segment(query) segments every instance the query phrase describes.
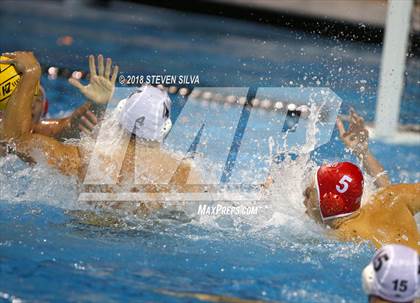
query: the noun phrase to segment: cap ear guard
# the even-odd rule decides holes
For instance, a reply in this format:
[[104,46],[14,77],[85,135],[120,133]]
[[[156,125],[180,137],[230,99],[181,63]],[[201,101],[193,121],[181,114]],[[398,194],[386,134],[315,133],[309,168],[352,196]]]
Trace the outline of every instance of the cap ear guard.
[[170,118],[168,118],[165,122],[161,130],[162,139],[164,139],[169,133],[172,127],[172,123]]
[[366,295],[370,295],[374,294],[373,287],[374,289],[374,274],[375,276],[373,265],[372,263],[367,266],[364,269],[362,273],[362,283],[363,289]]
[[171,114],[171,102],[169,98],[169,96],[165,101],[164,103],[163,118],[166,119],[163,126],[161,130],[161,136],[162,140],[166,138],[166,137],[169,133],[172,127],[172,124],[170,116]]
[[321,197],[322,203],[320,201],[320,206],[319,204],[322,219],[325,221],[342,217],[347,216],[351,213],[344,213],[337,215],[331,215],[345,208],[345,203],[343,199],[339,196],[330,192],[325,194]]
[[420,257],[419,255],[418,262],[418,276],[417,285],[416,298],[419,299],[420,299]]

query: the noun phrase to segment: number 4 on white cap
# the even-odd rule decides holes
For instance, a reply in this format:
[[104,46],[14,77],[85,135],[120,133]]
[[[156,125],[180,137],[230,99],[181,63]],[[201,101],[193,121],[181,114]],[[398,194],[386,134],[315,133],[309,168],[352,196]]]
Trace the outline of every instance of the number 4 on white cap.
[[[336,190],[340,193],[344,193],[348,190],[349,186],[349,184],[352,180],[352,178],[347,175],[345,175],[340,179],[339,184],[340,185],[336,185]],[[342,186],[342,187],[340,186],[341,184]]]

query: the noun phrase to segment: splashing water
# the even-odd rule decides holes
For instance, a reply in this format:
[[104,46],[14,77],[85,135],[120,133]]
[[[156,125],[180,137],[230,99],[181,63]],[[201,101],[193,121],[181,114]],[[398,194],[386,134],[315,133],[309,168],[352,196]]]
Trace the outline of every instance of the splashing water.
[[76,209],[81,207],[77,201],[77,183],[75,178],[65,176],[61,175],[58,171],[49,167],[45,162],[41,162],[32,167],[23,162],[16,155],[9,155],[0,159],[0,171],[1,199],[10,203],[35,202],[39,202],[67,209]]
[[[89,210],[87,206],[78,202],[79,187],[75,178],[65,177],[42,161],[33,167],[29,167],[15,156],[10,155],[0,160],[0,181],[2,185],[1,199],[13,204],[33,203],[28,210],[11,205],[9,218],[5,212],[5,222],[11,217],[29,217],[46,223],[37,223],[35,231],[40,230],[35,238],[36,244],[32,243],[32,234],[23,240],[24,245],[39,245],[38,251],[44,254],[44,245],[50,245],[50,258],[66,258],[66,254],[61,251],[61,246],[70,251],[77,276],[96,281],[102,278],[96,274],[108,270],[112,272],[106,279],[117,285],[131,283],[138,285],[139,281],[149,287],[148,278],[126,269],[122,280],[117,279],[121,268],[155,272],[159,282],[149,282],[153,286],[164,287],[169,280],[183,290],[188,289],[205,291],[208,285],[224,285],[220,293],[237,293],[237,289],[231,290],[222,281],[235,280],[241,288],[270,289],[268,298],[280,298],[292,302],[358,302],[342,299],[349,297],[346,293],[336,291],[324,285],[335,285],[333,278],[338,272],[347,283],[356,289],[360,284],[355,279],[359,272],[348,275],[342,274],[360,270],[372,253],[367,244],[341,243],[327,237],[324,230],[305,215],[302,193],[317,165],[310,155],[316,145],[320,108],[313,105],[308,119],[305,143],[301,147],[277,146],[275,140],[270,140],[270,173],[275,183],[268,191],[261,191],[262,200],[240,204],[261,206],[258,215],[241,215],[197,216],[196,202],[187,203],[184,215],[175,216],[154,215],[146,218],[139,218],[119,212],[110,217],[101,213],[96,217],[86,216],[83,211],[76,214],[58,213],[57,207],[66,210]],[[116,116],[110,115],[103,122],[106,126],[108,142],[99,145],[105,154],[113,151],[109,145],[115,144],[119,131]],[[6,239],[20,239],[27,226],[16,224],[12,223],[8,229]],[[93,149],[97,142],[91,138],[82,136],[81,140],[70,140],[88,151]],[[196,157],[202,171],[211,179],[212,162]],[[67,277],[74,271],[66,269],[66,264],[50,263],[54,266],[53,275],[63,271]],[[177,263],[175,271],[180,274],[186,268],[193,268],[200,277],[187,273],[180,277],[174,276],[170,268]],[[18,251],[19,246],[12,240],[7,240],[0,244],[10,246]],[[93,261],[100,251],[107,251],[99,261]],[[59,218],[63,223],[50,226],[55,217]],[[222,204],[238,206],[238,202],[223,201]],[[53,206],[50,210],[36,204],[45,204]],[[37,271],[48,271],[50,267],[38,267]],[[191,279],[195,283],[185,285],[184,279]],[[26,272],[24,268],[18,270],[17,277]],[[282,161],[273,161],[279,155],[283,157]],[[244,179],[245,183],[251,181],[248,174]],[[18,265],[20,260],[18,256],[13,262]],[[252,293],[240,296],[256,297]],[[37,258],[30,251],[30,258]],[[289,275],[293,269],[294,277]],[[366,179],[369,185],[372,179]]]
[[[244,206],[259,206],[258,215],[242,215],[228,216],[224,215],[206,216],[197,216],[197,202],[183,204],[185,213],[190,217],[191,224],[203,226],[210,229],[219,229],[247,234],[270,230],[269,235],[273,232],[279,236],[290,241],[314,239],[322,238],[321,227],[317,225],[306,216],[302,193],[312,178],[317,165],[311,158],[311,152],[315,149],[317,142],[318,124],[321,111],[326,104],[316,105],[312,103],[306,131],[306,142],[300,146],[287,146],[287,137],[289,133],[285,134],[283,146],[279,146],[270,137],[270,174],[274,182],[267,192],[261,191],[261,201],[247,202],[240,202]],[[37,201],[50,205],[66,209],[83,209],[87,207],[77,201],[79,188],[75,178],[66,177],[59,174],[56,170],[49,168],[45,162],[41,162],[33,167],[29,167],[13,155],[0,159],[0,180],[2,184],[2,199],[12,203],[26,201]],[[96,127],[95,131],[97,135],[100,127],[105,133],[98,141],[84,135],[80,140],[69,140],[70,143],[78,144],[88,156],[95,147],[102,153],[108,155],[114,154],[123,141],[127,139],[118,123],[119,106],[108,113],[101,126]],[[196,161],[202,172],[206,172],[206,179],[217,179],[211,175],[213,163],[197,157]],[[366,176],[366,189],[369,194],[373,191],[373,179]],[[103,164],[96,170],[101,178],[105,173]],[[223,201],[223,205],[238,206],[239,202]],[[283,156],[282,161],[272,161],[279,155]],[[133,220],[133,216],[127,216],[127,220]],[[106,170],[112,169],[107,165]],[[277,231],[280,226],[281,232]],[[247,182],[252,180],[242,180]]]

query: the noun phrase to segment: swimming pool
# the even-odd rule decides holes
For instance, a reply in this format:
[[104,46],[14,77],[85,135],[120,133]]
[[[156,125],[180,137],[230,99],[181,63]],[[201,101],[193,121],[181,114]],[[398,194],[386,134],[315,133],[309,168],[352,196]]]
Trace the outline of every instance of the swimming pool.
[[[301,163],[284,167],[288,179],[284,187],[284,196],[273,198],[261,215],[247,218],[213,217],[198,220],[153,218],[142,220],[128,220],[116,227],[97,227],[85,224],[67,211],[79,208],[75,180],[61,176],[42,165],[30,169],[13,157],[0,160],[1,199],[0,204],[0,300],[7,302],[17,298],[25,301],[112,302],[116,301],[175,302],[211,300],[196,294],[202,293],[260,300],[287,302],[359,302],[363,300],[359,273],[374,251],[366,244],[338,243],[325,237],[304,214],[299,191],[292,180]],[[33,49],[42,64],[86,70],[86,55],[100,53],[113,58],[124,72],[183,74],[198,74],[203,86],[326,86],[334,90],[343,101],[342,110],[346,112],[351,105],[370,121],[373,117],[381,50],[380,46],[336,41],[304,33],[215,17],[194,15],[117,2],[108,10],[65,8],[53,3],[44,6],[14,2],[4,6],[0,14],[0,27],[10,34],[0,38],[4,50]],[[419,145],[399,146],[373,142],[371,148],[390,173],[394,182],[419,182],[420,160]],[[46,88],[52,116],[63,115],[84,101],[62,77],[51,81],[45,76],[42,83]],[[344,151],[335,131],[330,143],[319,148],[311,158],[316,161],[353,158]],[[403,99],[400,121],[404,123],[419,123],[419,98]],[[69,46],[57,45],[57,38],[71,35],[75,41]],[[419,95],[419,87],[414,83],[405,88]],[[175,108],[182,102],[179,96],[172,96]],[[261,125],[266,121],[263,112],[260,117]]]

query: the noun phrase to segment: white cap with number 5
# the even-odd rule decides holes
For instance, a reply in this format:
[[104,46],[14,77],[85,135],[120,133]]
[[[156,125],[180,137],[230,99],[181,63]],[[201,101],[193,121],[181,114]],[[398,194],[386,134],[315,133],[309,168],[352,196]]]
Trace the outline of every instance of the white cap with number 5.
[[419,288],[420,268],[419,256],[415,250],[405,246],[396,244],[392,244],[383,247],[376,252],[371,262],[363,271],[362,276],[363,288],[367,295],[373,295],[392,302],[413,302],[420,294]]

